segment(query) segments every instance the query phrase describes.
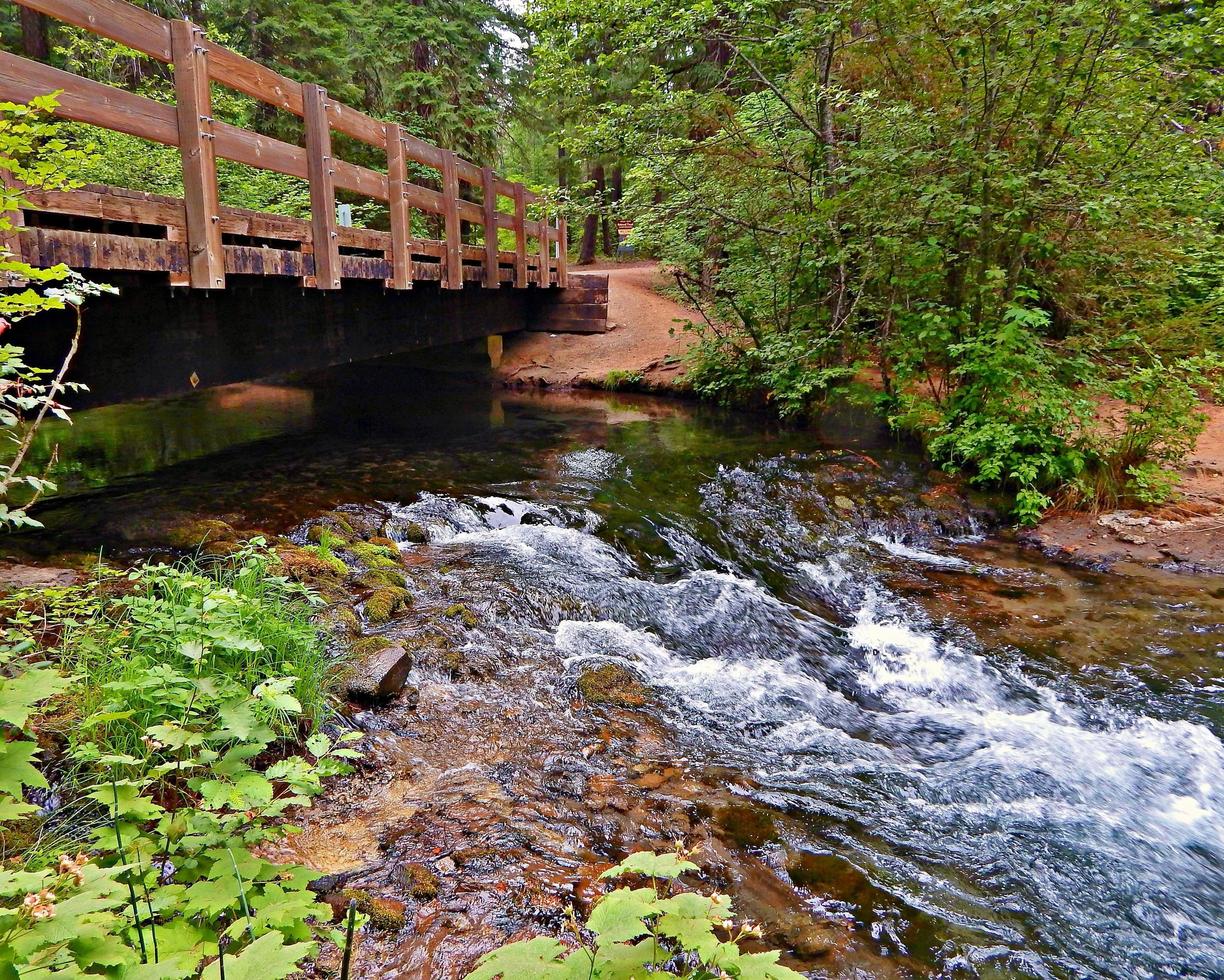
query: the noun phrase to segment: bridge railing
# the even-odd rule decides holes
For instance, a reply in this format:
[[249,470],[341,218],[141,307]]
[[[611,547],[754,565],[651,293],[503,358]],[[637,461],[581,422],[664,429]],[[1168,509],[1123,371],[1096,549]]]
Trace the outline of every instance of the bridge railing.
[[[179,148],[185,197],[179,199],[103,187],[29,194],[33,209],[166,227],[165,240],[116,235],[113,242],[68,231],[19,236],[26,260],[61,261],[94,267],[150,269],[169,272],[173,282],[200,288],[224,288],[227,273],[300,275],[306,284],[325,290],[340,288],[342,278],[382,278],[390,288],[409,289],[415,279],[438,279],[444,289],[461,289],[468,278],[488,288],[567,285],[565,219],[527,218],[527,206],[541,200],[523,186],[416,137],[334,99],[319,85],[298,82],[209,40],[201,28],[187,20],[168,20],[121,0],[16,0],[19,4],[117,42],[173,67],[175,106],[0,51],[0,99],[18,102],[59,91],[57,116]],[[226,207],[219,202],[216,163],[218,157],[300,178],[310,185],[310,221]],[[213,118],[210,84],[218,83],[303,119],[306,146],[293,145]],[[340,189],[388,203],[390,232],[338,226],[335,193]],[[351,163],[332,154],[332,132],[341,133],[386,153],[386,173]],[[413,239],[412,210],[440,216],[445,235],[439,240]],[[438,171],[440,191],[409,181],[410,161]],[[291,250],[225,242],[225,235],[296,242]],[[461,221],[484,227],[483,246],[464,245]],[[498,228],[513,231],[514,251],[499,250]],[[461,182],[481,189],[481,204],[460,197]],[[512,211],[501,210],[502,198],[511,202]],[[342,254],[342,246],[366,254]]]

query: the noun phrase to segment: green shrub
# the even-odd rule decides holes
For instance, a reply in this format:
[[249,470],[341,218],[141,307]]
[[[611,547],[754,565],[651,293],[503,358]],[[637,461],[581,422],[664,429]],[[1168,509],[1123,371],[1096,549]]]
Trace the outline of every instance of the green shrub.
[[52,703],[70,697],[82,714],[78,723],[55,729],[66,733],[67,753],[56,790],[63,802],[44,822],[42,836],[0,872],[0,976],[54,975],[171,978],[222,975],[221,954],[231,976],[286,977],[314,950],[332,912],[306,889],[314,872],[265,860],[255,850],[283,832],[278,822],[289,808],[308,805],[326,777],[347,771],[353,733],[333,738],[318,728],[326,709],[326,671],[321,644],[309,624],[312,597],[302,588],[266,573],[275,560],[257,540],[228,560],[100,574],[87,586],[8,596],[0,663],[0,825],[29,820],[38,809],[26,799],[27,790],[49,786],[36,735]]

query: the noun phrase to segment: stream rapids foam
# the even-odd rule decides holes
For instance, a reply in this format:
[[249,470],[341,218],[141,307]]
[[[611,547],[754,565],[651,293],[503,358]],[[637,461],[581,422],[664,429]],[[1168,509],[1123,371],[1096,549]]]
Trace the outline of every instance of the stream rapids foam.
[[[977,575],[979,568],[927,541],[914,543],[884,532],[864,533],[828,507],[818,528],[796,516],[792,497],[805,491],[793,481],[779,489],[777,460],[721,469],[701,488],[702,518],[683,521],[660,512],[654,523],[655,544],[670,550],[676,571],[662,576],[614,542],[594,510],[574,504],[491,496],[459,499],[429,494],[397,510],[425,529],[431,546],[455,550],[512,587],[527,587],[580,603],[590,616],[519,622],[525,642],[550,642],[571,672],[594,661],[620,661],[669,694],[665,700],[678,728],[707,758],[750,771],[767,802],[807,816],[815,841],[839,854],[906,906],[942,921],[957,938],[941,954],[946,976],[972,974],[985,963],[1021,976],[1224,977],[1224,745],[1206,726],[1120,707],[1068,672],[1056,679],[1032,670],[1003,642],[933,618],[885,584],[890,562]],[[605,454],[577,458],[566,469],[594,482],[627,470]]]

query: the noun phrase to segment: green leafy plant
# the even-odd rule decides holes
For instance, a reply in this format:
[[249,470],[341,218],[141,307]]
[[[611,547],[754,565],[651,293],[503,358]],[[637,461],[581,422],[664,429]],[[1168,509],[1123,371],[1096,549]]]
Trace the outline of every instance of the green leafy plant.
[[[316,599],[299,585],[268,574],[276,559],[258,538],[227,558],[100,573],[86,585],[6,597],[6,633],[0,651],[0,829],[10,861],[0,873],[0,976],[50,975],[170,978],[197,977],[285,977],[314,952],[321,935],[343,944],[343,935],[328,928],[332,912],[306,889],[315,873],[261,858],[259,846],[287,832],[282,822],[289,809],[308,805],[328,776],[346,772],[357,734],[325,731],[327,674],[322,642],[308,623]],[[48,789],[53,771],[40,762],[45,742],[60,760],[53,773],[61,806],[41,817],[28,791]],[[37,822],[38,832],[9,849],[22,823]],[[51,723],[66,710],[70,724]]]
[[629,877],[648,880],[643,887],[620,886],[600,898],[594,905],[584,927],[570,910],[571,933],[576,945],[571,949],[556,939],[544,937],[509,944],[484,956],[466,980],[630,980],[657,975],[680,976],[698,980],[732,977],[742,980],[801,980],[802,975],[778,964],[779,951],[747,953],[740,949],[740,941],[760,934],[750,923],[733,923],[731,898],[719,893],[707,895],[679,887],[678,879],[687,872],[700,870],[684,853],[660,853],[637,852],[601,875],[602,880]]

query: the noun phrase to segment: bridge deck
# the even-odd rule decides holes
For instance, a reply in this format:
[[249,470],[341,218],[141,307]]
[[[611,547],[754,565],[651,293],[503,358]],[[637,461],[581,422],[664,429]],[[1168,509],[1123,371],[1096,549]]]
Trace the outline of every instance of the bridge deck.
[[[173,66],[176,104],[170,105],[0,51],[0,99],[21,102],[58,91],[57,116],[178,147],[182,159],[183,199],[103,186],[56,192],[27,190],[24,213],[10,216],[27,229],[2,244],[32,264],[167,273],[172,283],[207,289],[223,289],[229,274],[293,277],[320,290],[340,289],[344,279],[382,280],[391,289],[409,289],[416,280],[435,280],[444,289],[461,289],[470,281],[488,289],[567,286],[565,219],[550,219],[546,200],[480,166],[330,98],[320,86],[293,80],[212,42],[190,21],[170,21],[121,0],[17,0],[19,4],[124,44],[146,56]],[[215,164],[218,157],[304,179],[310,187],[311,218],[304,219],[227,207],[219,203]],[[212,115],[211,84],[221,84],[304,120],[305,146],[297,146],[217,120]],[[388,203],[389,231],[339,226],[336,211],[336,190]],[[331,133],[338,132],[385,153],[386,171],[353,164],[332,154]],[[439,216],[440,240],[413,238],[412,211]],[[409,164],[438,175],[419,184],[409,180]],[[463,240],[465,227],[483,229],[480,243]],[[505,229],[513,249],[502,249],[498,232]]]

